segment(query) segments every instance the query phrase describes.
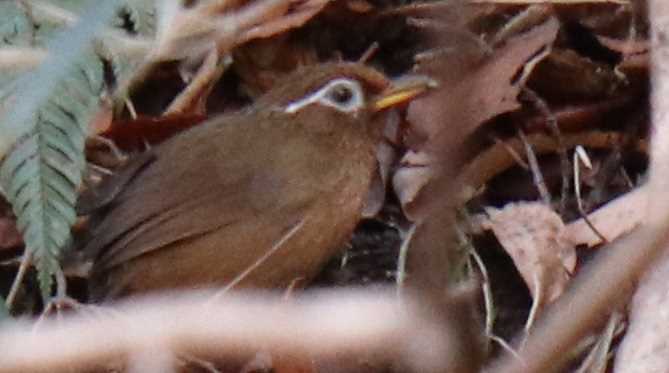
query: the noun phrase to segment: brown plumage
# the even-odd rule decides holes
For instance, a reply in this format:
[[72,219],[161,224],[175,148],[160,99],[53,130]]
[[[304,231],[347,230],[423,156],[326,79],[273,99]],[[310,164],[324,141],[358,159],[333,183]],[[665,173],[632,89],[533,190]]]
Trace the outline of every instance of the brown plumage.
[[[376,164],[375,149],[381,139],[380,117],[373,115],[372,100],[389,87],[389,81],[377,71],[359,64],[340,63],[322,65],[298,71],[279,84],[248,109],[237,114],[220,116],[181,134],[139,156],[96,189],[115,192],[99,196],[107,204],[91,214],[89,238],[82,251],[94,260],[90,284],[92,299],[100,300],[166,288],[196,288],[202,286],[226,286],[233,280],[236,287],[283,288],[296,279],[309,280],[349,237],[359,219]],[[364,100],[349,106],[352,94],[356,100],[356,85],[349,82],[358,82]]]

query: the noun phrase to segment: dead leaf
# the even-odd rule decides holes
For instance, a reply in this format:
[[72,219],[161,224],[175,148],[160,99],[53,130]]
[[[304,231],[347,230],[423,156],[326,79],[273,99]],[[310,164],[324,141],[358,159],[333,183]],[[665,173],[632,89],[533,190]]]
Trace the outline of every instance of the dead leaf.
[[16,226],[16,220],[5,217],[0,218],[0,250],[16,248],[22,245],[23,243],[22,237]]
[[260,38],[266,38],[280,33],[290,29],[302,26],[310,19],[320,12],[331,0],[308,0],[299,2],[299,6],[288,8],[284,14],[274,14],[274,18],[268,19],[264,22],[246,31],[243,35],[243,40],[250,40]]
[[375,7],[367,1],[365,0],[348,0],[346,4],[347,8],[354,12],[361,13],[366,13],[372,11]]
[[289,0],[280,1],[251,1],[242,7],[235,4],[229,6],[228,2],[203,3],[190,8],[180,5],[176,2],[169,2],[162,5],[159,14],[159,25],[157,33],[157,42],[153,53],[156,60],[170,60],[195,57],[216,48],[222,56],[236,46],[253,39],[270,37],[292,28],[301,26],[318,13],[328,4],[330,0],[310,0],[301,2],[297,5]]
[[619,53],[624,57],[639,54],[645,54],[649,52],[650,48],[650,44],[648,40],[644,39],[629,39],[629,38],[621,40],[601,35],[596,35],[597,39],[602,45],[611,50]]
[[634,86],[635,84],[643,86],[647,85],[650,61],[650,46],[648,40],[644,39],[631,39],[627,38],[622,40],[600,36],[598,36],[598,41],[607,48],[618,53],[622,56],[622,60],[617,64],[616,69],[623,74],[630,85]]
[[112,140],[119,149],[127,151],[131,151],[144,150],[147,145],[155,145],[182,131],[201,123],[207,117],[197,114],[171,114],[159,117],[149,117],[141,116],[133,120],[121,121],[117,121],[113,122],[98,135]]
[[13,219],[5,218],[0,218],[0,250],[11,249],[19,247],[23,244],[23,238],[21,238],[21,234],[16,228],[16,223]]
[[[512,139],[494,145],[478,155],[470,162],[458,176],[458,183],[462,186],[459,191],[461,200],[467,200],[472,197],[473,193],[484,185],[495,176],[515,164],[516,160],[513,155],[508,149],[512,149],[519,155],[522,151],[522,143],[517,139]],[[603,149],[610,149],[625,143],[625,138],[624,134],[614,132],[592,131],[563,135],[563,140],[566,148],[570,149],[578,145],[588,148]],[[542,133],[537,133],[527,137],[528,141],[532,146],[536,154],[544,154],[557,151],[557,143],[555,139]],[[635,150],[642,152],[647,152],[648,144],[647,140],[639,139],[635,144]]]
[[16,221],[11,212],[11,208],[4,199],[0,198],[0,250],[16,248],[23,244],[22,236],[18,230],[16,225]]
[[113,117],[113,113],[112,106],[107,102],[102,102],[99,109],[95,115],[92,119],[89,125],[92,133],[97,134],[108,130],[112,123]]
[[594,61],[589,58],[579,55],[576,51],[569,49],[554,48],[551,53],[536,66],[536,71],[529,83],[543,98],[548,99],[581,101],[587,99],[609,97],[619,92],[624,80],[616,73],[611,65]]
[[[206,114],[206,106],[208,98],[215,85],[232,62],[232,58],[228,56],[220,58],[217,51],[210,51],[190,80],[189,85],[184,89],[180,93],[170,104],[164,112],[164,115],[175,114]],[[188,65],[188,63],[183,63],[182,67]]]
[[405,210],[412,210],[412,205],[416,197],[420,191],[432,178],[432,172],[429,166],[429,157],[423,152],[417,153],[409,150],[403,157],[400,162],[400,166],[393,176],[393,187],[395,192],[402,204]]
[[377,168],[370,187],[370,190],[367,196],[362,214],[363,217],[367,218],[371,218],[377,215],[383,207],[386,200],[386,193],[390,169],[391,165],[396,161],[397,156],[396,151],[393,147],[386,143],[381,143],[377,148],[376,154],[377,160]]
[[[518,74],[526,62],[540,50],[553,42],[559,27],[557,20],[552,17],[549,21],[509,40],[505,44],[488,56],[484,56],[484,51],[463,40],[463,48],[444,58],[427,62],[419,67],[419,71],[427,74],[439,81],[441,87],[414,101],[408,107],[408,121],[412,123],[406,144],[413,149],[425,152],[429,159],[428,164],[433,175],[443,175],[443,182],[452,183],[462,166],[477,148],[469,143],[471,135],[485,122],[500,114],[518,109],[520,105],[516,99],[523,85],[523,79],[516,80]],[[409,207],[402,200],[405,213],[413,219],[418,219],[433,202],[433,198],[441,198],[444,185],[428,185],[433,191],[421,191],[419,195],[412,199],[413,204]],[[417,185],[419,182],[408,182],[404,181],[393,184]],[[413,195],[415,194],[396,190],[397,195]]]
[[413,130],[421,137],[429,141],[428,150],[434,152],[444,151],[443,145],[451,145],[446,148],[453,148],[454,142],[460,142],[469,135],[484,122],[500,114],[520,108],[517,97],[522,85],[513,80],[521,68],[537,51],[554,41],[558,28],[558,21],[552,18],[548,22],[510,40],[502,47],[496,50],[489,56],[483,58],[483,51],[472,50],[460,52],[441,61],[432,61],[419,67],[420,72],[425,72],[439,81],[440,88],[423,97],[413,101],[409,106],[408,119],[413,125]]
[[[607,121],[611,121],[619,118],[630,110],[630,106],[633,105],[638,98],[633,95],[626,95],[620,97],[599,99],[595,102],[583,102],[556,107],[551,110],[557,122],[558,128],[563,132],[574,132],[597,128]],[[546,119],[544,115],[538,115],[533,113],[529,118],[523,120],[523,124],[528,133],[543,132],[546,127]]]
[[[406,275],[405,287],[429,301],[432,306],[427,310],[431,315],[444,314],[440,302],[446,289],[451,289],[464,280],[462,273],[469,258],[467,250],[462,250],[458,243],[455,220],[455,209],[462,201],[458,199],[460,186],[457,175],[472,151],[478,150],[469,146],[470,136],[486,121],[502,113],[519,108],[516,98],[523,84],[515,79],[525,63],[544,47],[552,42],[557,34],[558,24],[554,18],[546,23],[512,39],[498,49],[487,55],[489,51],[481,47],[480,39],[462,31],[460,44],[440,46],[443,54],[434,54],[435,58],[420,66],[419,71],[428,75],[439,81],[440,87],[411,103],[408,109],[408,119],[413,125],[406,139],[406,145],[415,152],[423,152],[431,158],[430,170],[432,177],[416,198],[412,199],[414,205],[410,212],[404,204],[404,212],[418,223],[409,244],[405,261]],[[472,347],[469,361],[461,363],[467,366],[468,371],[478,371],[479,362],[475,357],[482,350]],[[463,338],[482,335],[478,328],[472,327],[464,331]],[[409,182],[408,185],[417,185],[421,182]]]
[[489,218],[484,224],[485,228],[492,230],[500,243],[513,260],[536,302],[540,304],[546,304],[552,302],[563,293],[576,264],[576,256],[574,248],[565,238],[565,226],[558,214],[540,202],[519,202],[507,204],[503,209],[491,208],[485,208]]

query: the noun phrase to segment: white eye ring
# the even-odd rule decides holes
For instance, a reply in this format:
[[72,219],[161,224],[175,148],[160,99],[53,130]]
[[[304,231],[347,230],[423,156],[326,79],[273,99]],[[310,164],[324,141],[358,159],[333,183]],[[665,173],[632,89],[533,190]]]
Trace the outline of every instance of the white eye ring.
[[364,107],[365,103],[364,95],[360,83],[354,80],[341,78],[333,80],[314,93],[309,95],[286,106],[285,113],[294,113],[306,106],[315,103],[325,106],[331,107],[341,112],[348,113],[352,113],[357,111]]

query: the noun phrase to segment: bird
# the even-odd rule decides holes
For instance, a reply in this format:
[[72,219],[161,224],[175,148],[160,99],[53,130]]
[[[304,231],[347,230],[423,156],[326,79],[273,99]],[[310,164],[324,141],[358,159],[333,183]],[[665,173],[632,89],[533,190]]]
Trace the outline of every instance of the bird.
[[347,242],[359,221],[376,167],[376,148],[382,140],[384,110],[410,100],[435,83],[426,77],[418,76],[393,80],[374,68],[356,62],[330,62],[296,69],[248,107],[237,112],[214,117],[132,157],[116,172],[88,190],[99,202],[88,214],[87,238],[80,248],[82,255],[92,262],[89,281],[90,300],[102,302],[127,296],[171,289],[232,288],[285,289],[297,283],[306,284]]

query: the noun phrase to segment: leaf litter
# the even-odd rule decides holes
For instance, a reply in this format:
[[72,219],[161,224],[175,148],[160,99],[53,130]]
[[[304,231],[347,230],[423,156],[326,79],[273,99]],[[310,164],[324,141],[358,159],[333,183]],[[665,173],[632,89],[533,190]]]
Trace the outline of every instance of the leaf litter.
[[[467,233],[491,273],[490,284],[498,317],[495,330],[507,338],[523,328],[507,322],[509,313],[524,314],[527,310],[509,309],[509,299],[498,299],[510,276],[520,276],[538,308],[546,307],[568,287],[571,275],[590,260],[581,247],[605,250],[600,239],[577,213],[575,197],[568,198],[566,212],[558,215],[555,202],[541,204],[530,172],[521,166],[528,161],[524,145],[517,135],[521,129],[536,156],[537,166],[553,199],[562,198],[559,186],[565,175],[555,156],[583,145],[592,156],[595,167],[579,181],[589,220],[608,241],[616,241],[642,224],[648,193],[642,185],[648,150],[646,124],[649,43],[642,23],[630,35],[629,8],[615,4],[547,5],[469,4],[455,7],[445,2],[397,6],[391,1],[349,1],[342,5],[318,1],[284,1],[272,8],[261,3],[232,34],[218,22],[245,11],[236,1],[228,8],[172,9],[172,17],[180,26],[159,34],[156,52],[161,59],[178,59],[177,65],[158,64],[141,85],[156,79],[164,87],[174,87],[169,100],[159,99],[148,91],[134,90],[131,100],[141,116],[129,119],[127,112],[117,114],[100,133],[117,141],[127,151],[136,152],[149,144],[157,143],[215,113],[239,109],[272,86],[273,82],[295,66],[340,58],[355,60],[373,43],[382,40],[368,62],[392,71],[409,71],[407,61],[416,56],[416,71],[434,76],[441,86],[411,104],[396,124],[399,135],[380,153],[383,159],[382,181],[389,170],[395,196],[386,197],[382,182],[371,197],[369,219],[362,224],[353,241],[353,248],[325,269],[322,282],[333,285],[394,281],[399,237],[406,233],[411,223],[417,224],[409,247],[407,280],[425,279],[424,283],[461,280],[462,264],[469,262],[466,250],[459,252],[452,226],[459,222],[451,210],[463,206],[476,216],[477,222]],[[545,116],[521,98],[524,89],[531,88],[546,103],[563,136],[561,145],[547,126]],[[206,54],[217,48],[233,55],[230,69],[217,69],[223,58],[215,59],[216,68],[199,70]],[[310,361],[288,357],[275,367],[281,371],[312,370]],[[189,85],[197,91],[167,117],[168,103],[185,94]],[[621,152],[611,177],[602,178],[605,161],[612,152]],[[494,260],[501,250],[514,261],[512,266]],[[370,20],[367,28],[342,21],[348,18]],[[209,36],[194,44],[187,43],[189,37],[203,32]],[[384,22],[392,25],[399,32],[379,31]],[[89,158],[109,151],[89,149]],[[515,287],[511,298],[523,297],[522,290]],[[210,22],[202,22],[192,14],[206,15]],[[203,76],[214,81],[198,85]],[[312,32],[328,42],[319,44]],[[622,187],[621,178],[631,181]],[[396,161],[395,151],[404,157]]]

